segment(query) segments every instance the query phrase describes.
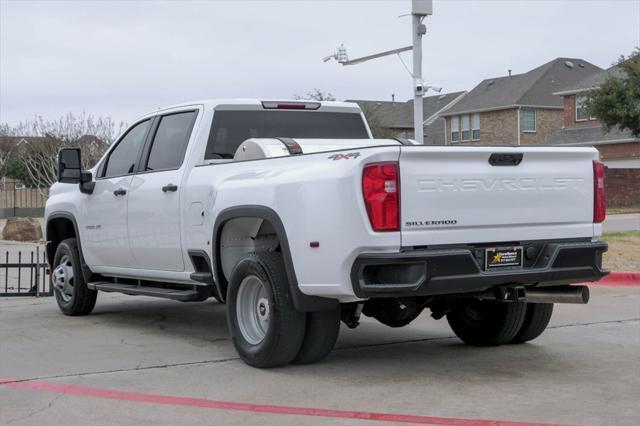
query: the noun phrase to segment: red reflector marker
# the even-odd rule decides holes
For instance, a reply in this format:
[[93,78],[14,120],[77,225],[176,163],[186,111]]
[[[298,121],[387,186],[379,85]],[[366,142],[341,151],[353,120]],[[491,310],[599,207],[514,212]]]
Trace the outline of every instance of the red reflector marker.
[[395,231],[399,231],[399,204],[400,200],[399,185],[399,171],[397,162],[385,162],[381,163],[374,163],[366,165],[363,170],[362,183],[364,200],[370,222],[374,231],[382,232]]
[[594,183],[594,199],[593,222],[596,223],[600,223],[604,221],[606,217],[606,207],[605,184],[604,180],[605,178],[605,168],[604,164],[598,161],[593,161]]

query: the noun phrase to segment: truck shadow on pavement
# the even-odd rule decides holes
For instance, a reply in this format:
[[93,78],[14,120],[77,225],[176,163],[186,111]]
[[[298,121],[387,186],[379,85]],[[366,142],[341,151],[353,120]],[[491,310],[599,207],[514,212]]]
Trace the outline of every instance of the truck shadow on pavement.
[[230,340],[226,324],[226,309],[224,305],[212,300],[200,303],[180,303],[148,298],[135,298],[131,300],[121,301],[117,304],[101,305],[99,301],[94,311],[88,318],[91,318],[93,323],[112,327],[125,328],[129,331],[143,333],[165,334],[166,338],[175,339],[178,345],[180,338],[201,339],[203,344],[213,341]]
[[[533,343],[483,348],[467,346],[457,339],[448,327],[446,320],[436,321],[424,314],[408,327],[400,329],[391,329],[369,318],[364,318],[358,330],[351,330],[342,324],[340,336],[335,349],[325,361],[314,365],[292,366],[269,370],[298,377],[313,376],[327,369],[349,371],[349,377],[358,372],[364,376],[362,380],[374,384],[390,373],[397,382],[415,380],[416,374],[432,379],[439,377],[467,381],[471,371],[476,376],[492,380],[511,380],[533,374],[549,378],[565,376],[580,369],[576,354],[549,343],[544,335]],[[180,345],[194,345],[214,353],[222,349],[228,354],[233,351],[227,328],[225,306],[215,301],[195,304],[183,304],[175,302],[141,298],[100,305],[100,301],[90,318],[92,323],[104,327],[125,329],[130,333],[171,341],[177,348],[173,355],[180,356]],[[144,345],[152,351],[153,340]],[[240,359],[236,357],[227,361],[241,363]],[[407,365],[411,366],[412,373],[407,375]]]

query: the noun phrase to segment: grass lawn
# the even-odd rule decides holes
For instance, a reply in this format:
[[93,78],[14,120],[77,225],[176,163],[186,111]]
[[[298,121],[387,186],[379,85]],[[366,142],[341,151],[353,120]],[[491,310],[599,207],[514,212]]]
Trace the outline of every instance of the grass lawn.
[[615,271],[640,271],[640,231],[627,231],[625,232],[605,233],[601,238],[609,243],[609,250],[605,253],[603,262],[605,267]]
[[627,207],[609,208],[608,207],[606,211],[607,215],[624,214],[636,213],[640,213],[640,206],[636,206],[634,207]]

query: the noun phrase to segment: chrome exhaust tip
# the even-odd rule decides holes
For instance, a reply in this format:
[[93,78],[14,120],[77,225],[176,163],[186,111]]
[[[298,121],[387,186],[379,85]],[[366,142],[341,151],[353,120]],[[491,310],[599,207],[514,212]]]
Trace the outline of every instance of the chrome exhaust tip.
[[549,303],[587,304],[590,297],[589,287],[582,285],[570,286],[570,285],[547,287],[527,287],[520,285],[515,286],[503,286],[488,291],[479,296],[480,299],[487,300],[495,300],[505,302]]

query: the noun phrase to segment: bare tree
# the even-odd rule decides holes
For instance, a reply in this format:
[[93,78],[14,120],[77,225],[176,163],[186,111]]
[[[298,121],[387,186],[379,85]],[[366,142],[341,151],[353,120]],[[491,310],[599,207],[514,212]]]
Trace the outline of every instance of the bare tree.
[[294,99],[303,100],[329,101],[334,101],[337,99],[329,92],[325,92],[319,89],[315,88],[310,91],[305,95],[301,96],[296,94],[293,95]]
[[117,127],[110,117],[102,118],[84,114],[77,116],[70,113],[58,120],[48,121],[37,115],[33,120],[21,122],[16,126],[0,125],[0,136],[19,136],[24,138],[15,143],[18,138],[13,138],[12,154],[23,164],[31,182],[43,191],[49,188],[57,179],[57,154],[61,148],[78,147],[82,149],[83,168],[91,168],[100,158],[110,143],[112,143],[125,126],[123,122]]
[[58,152],[63,146],[58,139],[50,137],[44,137],[43,139],[27,141],[19,146],[18,154],[20,161],[23,165],[31,182],[38,188],[44,190],[40,192],[46,191],[57,179],[56,173],[57,167],[56,161]]
[[41,116],[35,116],[33,119],[19,122],[15,127],[11,127],[5,124],[0,125],[0,135],[15,136],[42,136],[49,135],[60,140],[70,142],[77,141],[81,138],[88,135],[93,136],[107,143],[111,143],[125,127],[125,123],[121,122],[116,126],[116,124],[111,117],[96,117],[83,113],[77,116],[71,113],[69,113],[57,120],[46,120]]
[[[12,146],[11,142],[5,138],[0,137],[0,177],[4,175],[5,166],[9,160]],[[2,132],[2,127],[0,127],[0,132]]]

